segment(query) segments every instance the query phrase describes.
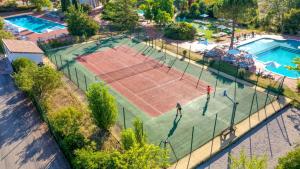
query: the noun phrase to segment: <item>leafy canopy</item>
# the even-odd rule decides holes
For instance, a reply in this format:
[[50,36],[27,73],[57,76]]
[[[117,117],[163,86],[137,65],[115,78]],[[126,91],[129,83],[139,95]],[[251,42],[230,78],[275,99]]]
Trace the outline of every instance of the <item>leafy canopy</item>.
[[89,107],[91,110],[96,123],[100,128],[107,130],[113,125],[114,125],[117,119],[118,113],[117,107],[115,99],[109,92],[107,87],[106,87],[101,83],[95,83],[90,86],[87,92],[87,97],[89,105]]
[[113,0],[109,2],[104,6],[104,10],[101,17],[103,19],[111,21],[116,27],[122,30],[130,30],[135,28],[138,22],[139,17],[138,17],[136,4],[136,0]]
[[84,36],[89,37],[94,35],[97,34],[98,31],[100,27],[96,21],[89,17],[87,13],[83,11],[82,7],[80,5],[77,10],[74,5],[70,6],[66,15],[66,20],[68,27],[68,31],[69,31],[71,35],[78,36]]

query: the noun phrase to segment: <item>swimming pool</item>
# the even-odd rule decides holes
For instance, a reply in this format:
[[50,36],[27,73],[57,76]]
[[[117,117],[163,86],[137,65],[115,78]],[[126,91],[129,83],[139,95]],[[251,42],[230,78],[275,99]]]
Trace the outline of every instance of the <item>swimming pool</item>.
[[5,18],[6,21],[14,25],[18,26],[36,33],[42,33],[49,32],[55,30],[64,29],[66,28],[64,25],[47,20],[28,15],[20,15],[22,16],[17,16],[13,17]]
[[294,66],[296,65],[292,62],[294,58],[299,57],[300,57],[300,41],[292,40],[276,40],[268,38],[263,38],[258,40],[242,45],[238,47],[239,49],[247,51],[252,54],[256,56],[256,60],[265,64],[265,69],[277,74],[291,78],[295,79],[299,77],[299,73],[296,71],[289,70],[285,67],[288,66]]

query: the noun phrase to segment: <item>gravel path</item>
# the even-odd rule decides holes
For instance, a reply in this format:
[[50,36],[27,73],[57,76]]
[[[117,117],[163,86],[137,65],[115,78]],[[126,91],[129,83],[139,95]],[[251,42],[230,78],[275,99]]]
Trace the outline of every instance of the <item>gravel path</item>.
[[11,70],[6,61],[0,60],[0,169],[45,169],[43,168],[52,169],[69,169],[70,167],[67,161],[49,132],[47,126],[40,118],[40,114],[35,109],[30,100],[14,86],[14,82],[10,76]]
[[229,168],[230,162],[228,154],[230,153],[234,156],[237,156],[241,150],[244,150],[247,155],[260,155],[258,156],[266,155],[268,158],[268,168],[272,169],[276,167],[278,158],[284,155],[288,152],[292,150],[295,146],[300,145],[300,110],[293,108],[289,107],[284,109],[251,131],[237,142],[231,146],[219,153],[203,164],[198,166],[197,169],[225,169]]

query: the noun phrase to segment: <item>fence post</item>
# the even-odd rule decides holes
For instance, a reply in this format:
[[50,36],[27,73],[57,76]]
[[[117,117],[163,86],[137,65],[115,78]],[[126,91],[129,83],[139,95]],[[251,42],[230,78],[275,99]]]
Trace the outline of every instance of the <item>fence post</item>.
[[217,123],[218,114],[216,114],[215,119],[214,127],[213,132],[212,141],[210,153],[210,158],[212,154],[214,140],[216,127]]
[[62,57],[63,56],[59,55],[60,57],[60,61],[61,65],[60,65],[62,69],[63,66]]
[[124,125],[124,129],[126,129],[126,124],[125,111],[124,106],[122,110],[123,110],[123,119]]
[[79,89],[79,84],[77,71],[76,66],[75,68],[75,72],[77,84],[77,85]]
[[278,99],[283,87],[285,78],[287,77],[285,76],[284,76],[280,84],[279,85],[277,90],[278,90],[277,94],[276,99]]
[[72,79],[71,76],[69,64],[69,61],[67,59],[67,67],[69,79]]
[[84,74],[85,86],[87,92],[88,88],[88,87],[86,75]]
[[56,67],[58,70],[58,65],[56,55],[54,55]]
[[192,152],[193,144],[194,130],[194,125],[192,128],[192,134],[191,141],[190,154],[187,166],[188,169],[189,167],[189,165]]

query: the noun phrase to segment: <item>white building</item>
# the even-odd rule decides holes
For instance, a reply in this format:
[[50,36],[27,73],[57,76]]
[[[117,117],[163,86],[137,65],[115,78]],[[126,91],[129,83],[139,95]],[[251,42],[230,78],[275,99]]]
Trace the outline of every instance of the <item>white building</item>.
[[36,44],[30,41],[18,40],[3,39],[3,45],[5,57],[7,57],[10,62],[18,58],[24,57],[29,59],[33,61],[38,64],[41,63],[43,63],[43,59],[44,53]]

